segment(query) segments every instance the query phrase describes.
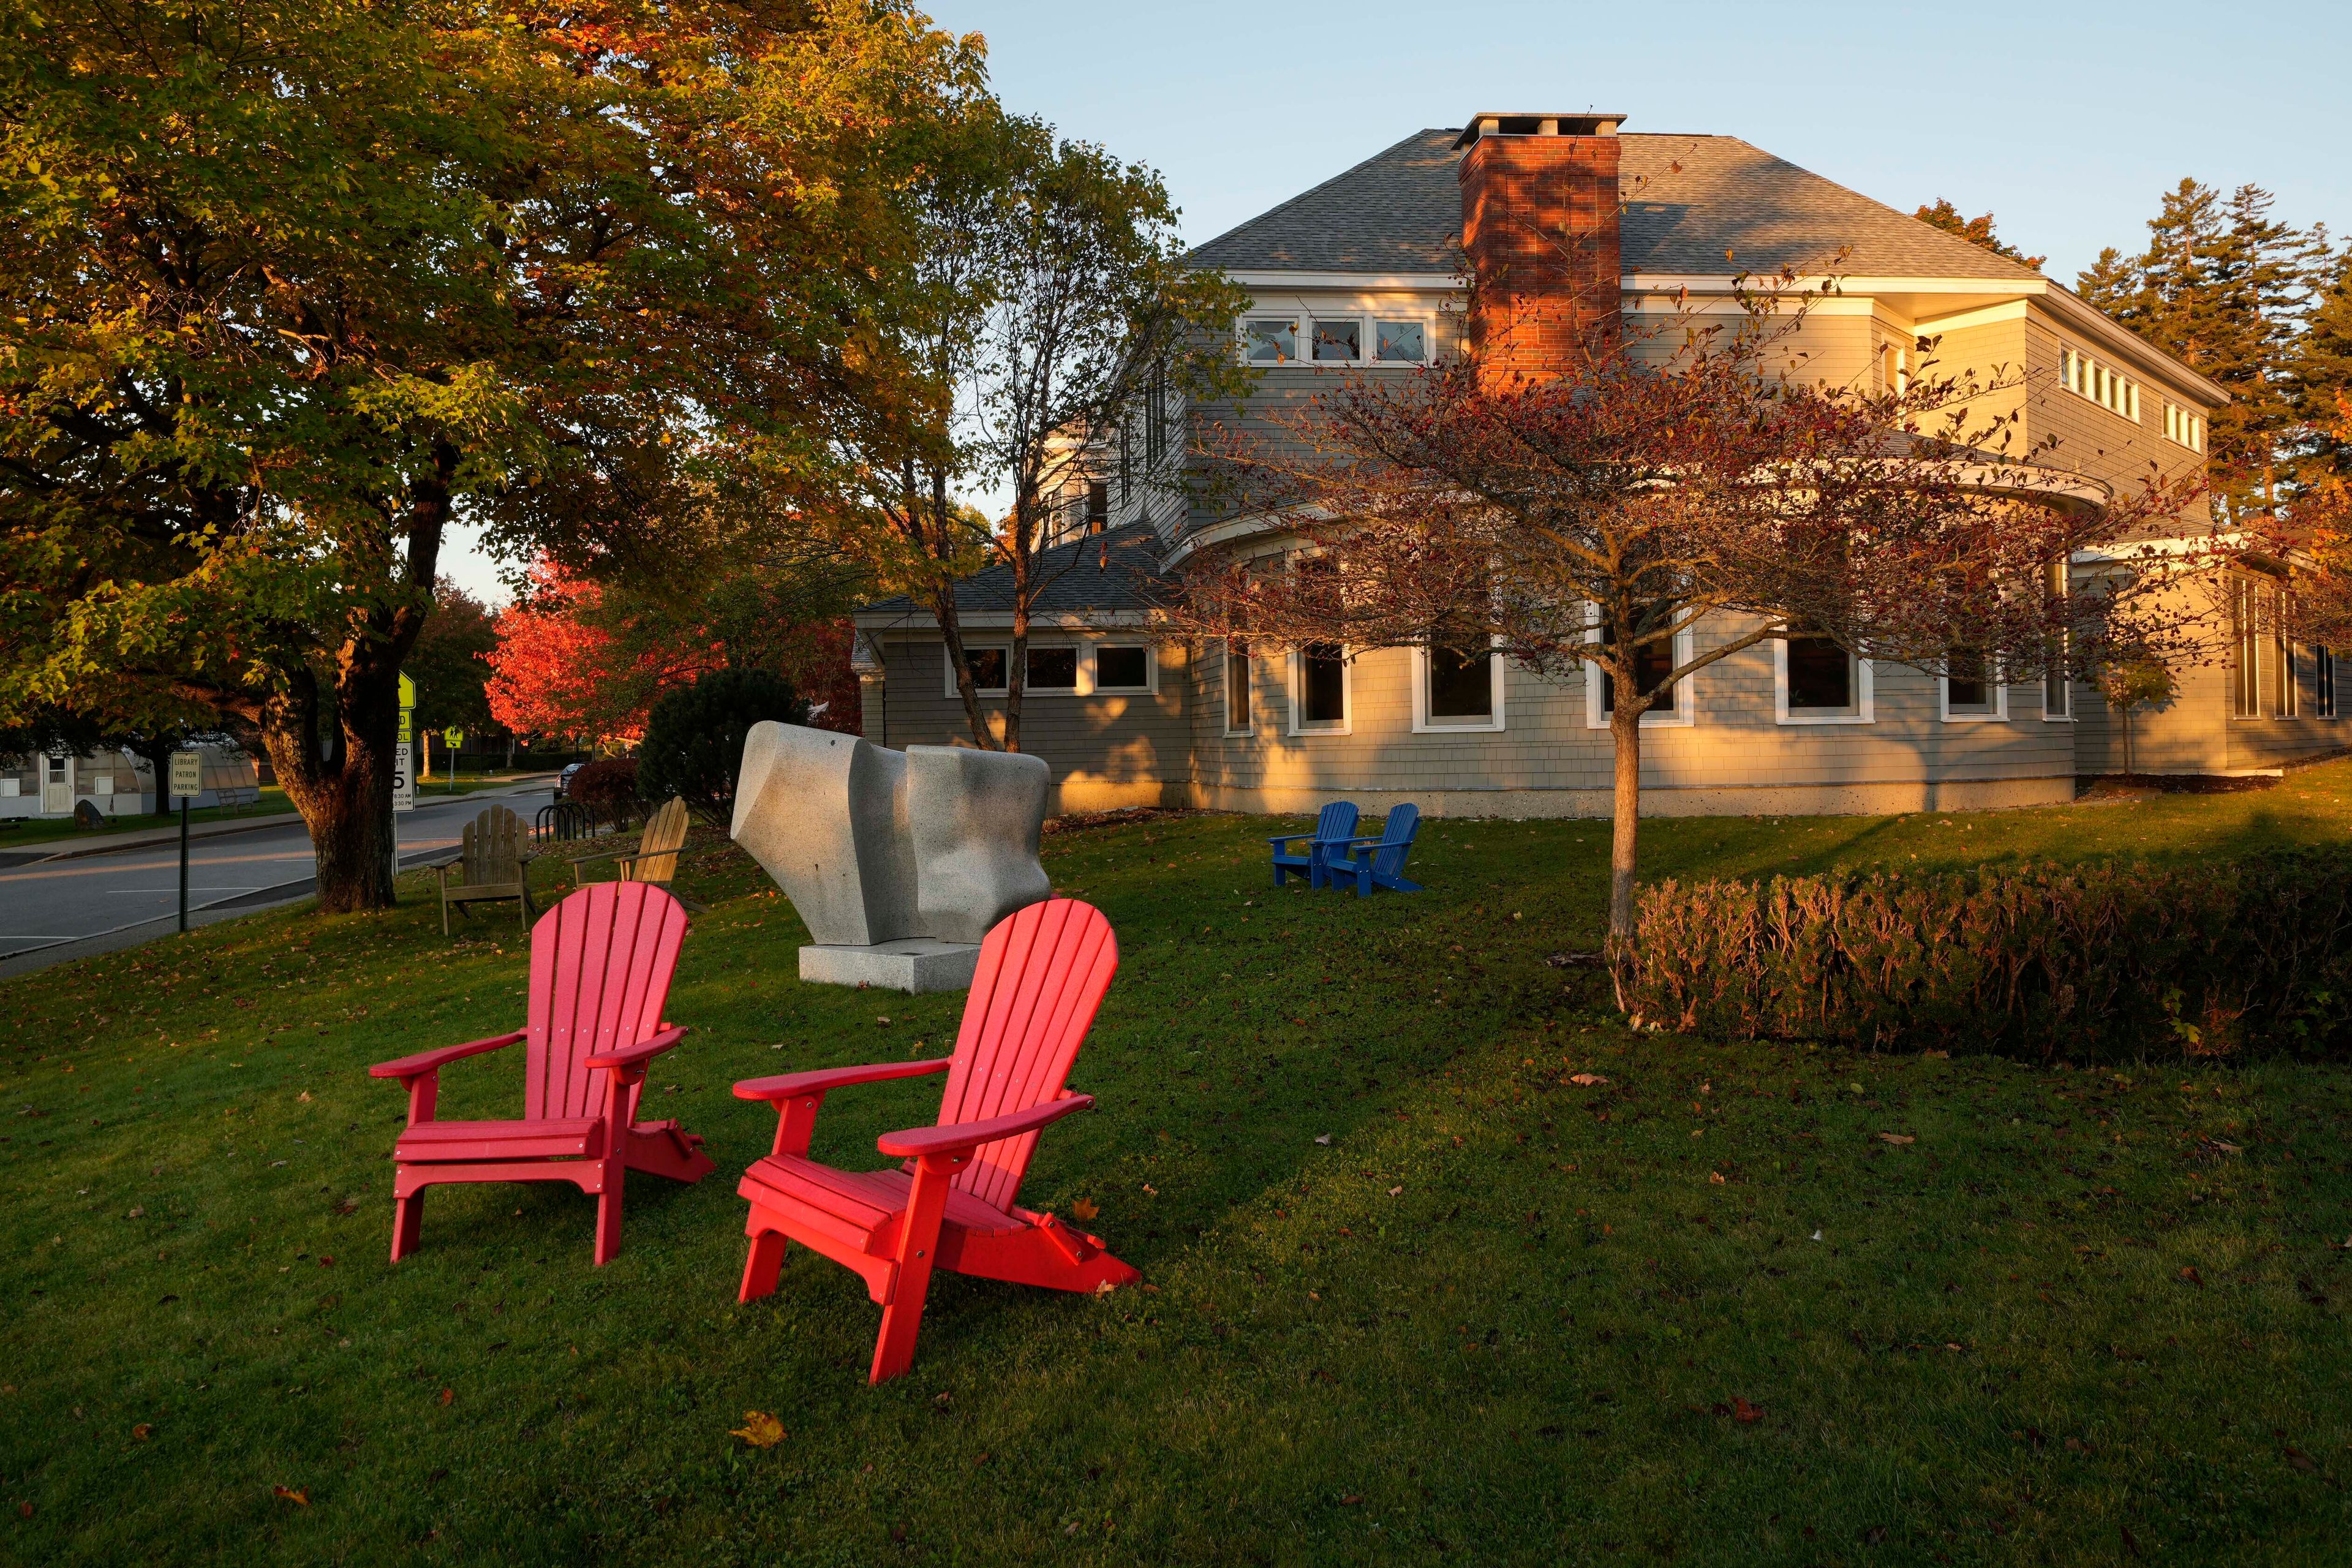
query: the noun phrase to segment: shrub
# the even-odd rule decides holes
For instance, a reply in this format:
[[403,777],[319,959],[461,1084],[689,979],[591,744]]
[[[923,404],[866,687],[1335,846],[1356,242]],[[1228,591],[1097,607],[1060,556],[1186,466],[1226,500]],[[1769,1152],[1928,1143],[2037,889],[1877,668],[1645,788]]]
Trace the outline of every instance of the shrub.
[[619,824],[639,809],[638,763],[635,757],[617,757],[589,763],[573,774],[566,789],[567,798],[580,804],[598,818]]
[[2223,1055],[2252,1046],[2338,1047],[2352,1036],[2352,862],[2314,854],[2176,869],[2133,864],[2007,868],[1929,876],[1879,874],[1649,887],[1639,898],[1637,945],[1620,971],[1620,994],[1631,1013],[1685,1032],[1722,1038],[1808,1038],[1894,1047],[1988,1047],[2078,1059],[2156,1054]]
[[725,669],[708,673],[688,686],[672,689],[652,704],[639,752],[639,784],[645,799],[657,802],[676,794],[700,816],[723,825],[730,817],[745,734],[753,724],[766,721],[805,722],[809,707],[785,678],[761,669]]

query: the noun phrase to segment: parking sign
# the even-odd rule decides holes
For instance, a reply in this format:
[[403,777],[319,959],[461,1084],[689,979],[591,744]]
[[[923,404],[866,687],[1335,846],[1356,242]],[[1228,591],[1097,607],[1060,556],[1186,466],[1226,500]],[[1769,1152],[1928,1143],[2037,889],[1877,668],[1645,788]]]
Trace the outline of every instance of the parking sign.
[[191,798],[200,795],[203,789],[201,753],[191,749],[172,752],[169,759],[168,789],[172,796]]

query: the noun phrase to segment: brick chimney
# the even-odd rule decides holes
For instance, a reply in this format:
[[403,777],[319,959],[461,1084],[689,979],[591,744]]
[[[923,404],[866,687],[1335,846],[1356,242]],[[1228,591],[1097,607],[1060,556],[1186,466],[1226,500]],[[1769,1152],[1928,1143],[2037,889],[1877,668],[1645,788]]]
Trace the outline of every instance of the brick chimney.
[[1590,349],[1615,342],[1621,321],[1618,115],[1482,113],[1472,117],[1458,141],[1464,243],[1474,279],[1470,344],[1486,380],[1550,376],[1564,372]]

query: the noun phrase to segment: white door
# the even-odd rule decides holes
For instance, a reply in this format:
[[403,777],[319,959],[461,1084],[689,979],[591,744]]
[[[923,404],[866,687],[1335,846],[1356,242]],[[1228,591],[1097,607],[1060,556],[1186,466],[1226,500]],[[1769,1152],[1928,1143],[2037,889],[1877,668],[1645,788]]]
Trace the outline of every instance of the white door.
[[73,804],[69,758],[59,756],[43,758],[43,782],[42,812],[50,815],[68,815],[72,811]]

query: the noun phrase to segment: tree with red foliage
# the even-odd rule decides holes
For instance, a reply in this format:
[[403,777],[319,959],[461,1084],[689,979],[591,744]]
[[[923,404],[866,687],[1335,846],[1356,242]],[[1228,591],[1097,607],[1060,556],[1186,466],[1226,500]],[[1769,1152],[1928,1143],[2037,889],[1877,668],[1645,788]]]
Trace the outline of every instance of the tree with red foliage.
[[[1263,544],[1189,575],[1174,619],[1194,636],[1254,637],[1281,646],[1486,651],[1551,676],[1596,668],[1609,681],[1615,785],[1610,931],[1614,945],[1633,935],[1643,715],[1706,666],[1770,640],[1824,635],[1858,657],[2028,680],[2054,664],[2083,671],[2116,646],[2196,657],[2210,596],[2180,592],[2183,574],[2211,565],[2210,552],[2127,543],[2168,531],[2195,495],[2154,475],[2128,497],[2000,451],[2015,430],[2011,419],[1970,419],[1989,388],[1924,366],[1907,390],[1871,396],[1811,384],[1785,374],[1787,342],[1804,308],[1783,313],[1782,283],[1755,294],[1738,329],[1684,328],[1670,355],[1666,331],[1595,332],[1577,363],[1545,379],[1486,373],[1474,358],[1402,374],[1360,374],[1269,418],[1265,435],[1229,434],[1215,455],[1242,513],[1267,520]],[[2051,568],[2095,543],[2110,558],[2096,584],[2070,583]]]
[[499,616],[488,691],[492,717],[520,733],[574,736],[598,745],[633,744],[641,739],[651,706],[664,691],[721,668],[763,668],[781,673],[815,706],[811,724],[856,733],[860,723],[859,686],[849,660],[853,631],[846,618],[827,614],[805,620],[793,617],[792,604],[761,588],[757,572],[739,571],[683,609],[646,592],[610,587],[543,560],[533,568],[531,595]]

